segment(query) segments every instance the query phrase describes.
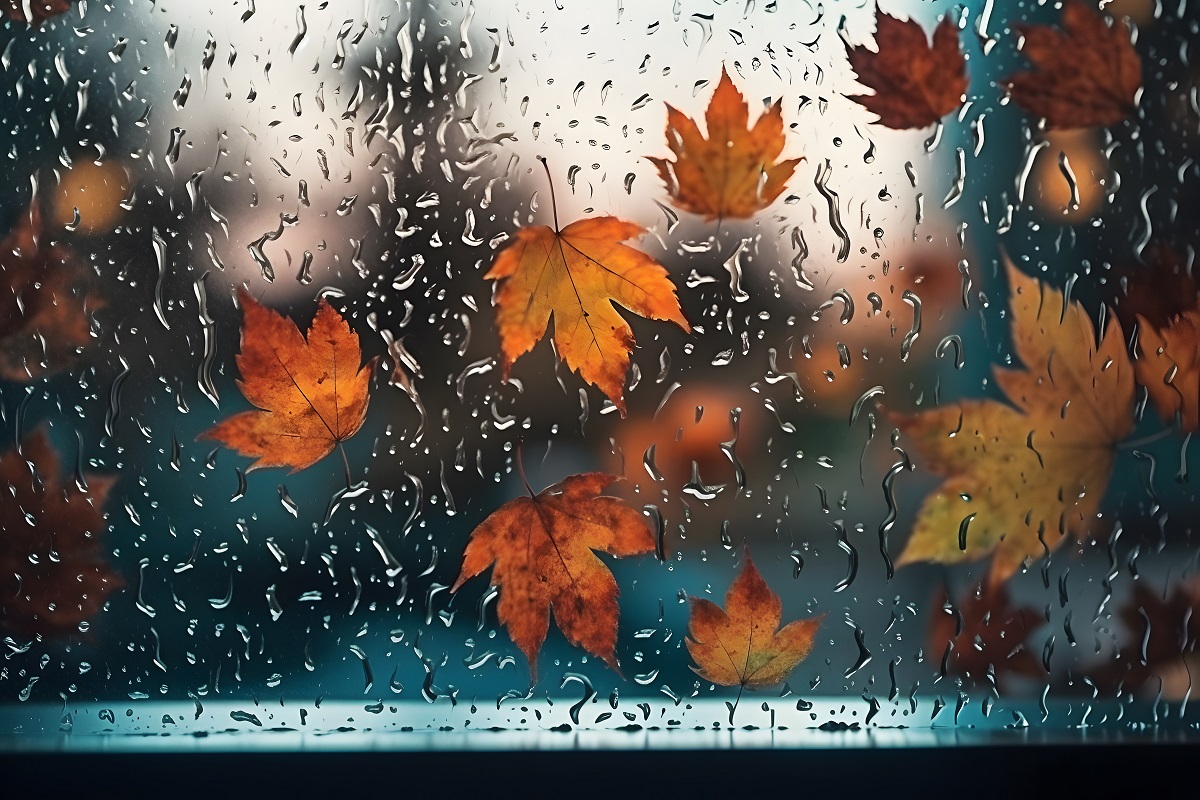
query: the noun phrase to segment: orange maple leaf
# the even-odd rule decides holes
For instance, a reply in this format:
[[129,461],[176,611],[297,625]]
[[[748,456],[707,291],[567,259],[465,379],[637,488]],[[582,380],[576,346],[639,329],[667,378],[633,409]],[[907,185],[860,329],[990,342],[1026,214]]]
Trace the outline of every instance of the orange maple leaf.
[[59,459],[44,431],[38,430],[23,439],[19,448],[0,455],[0,486],[6,487],[0,498],[0,625],[19,636],[65,637],[99,612],[110,593],[124,584],[106,561],[101,539],[107,529],[102,509],[114,479],[87,474],[82,490],[74,481],[61,481]]
[[825,615],[791,622],[779,630],[782,613],[782,600],[769,587],[754,565],[747,547],[743,570],[727,590],[724,610],[711,601],[696,597],[689,597],[690,619],[685,645],[697,665],[693,670],[703,678],[718,685],[757,688],[781,684],[811,650],[816,633]]
[[79,351],[93,343],[90,327],[90,313],[105,305],[91,290],[87,272],[70,250],[47,241],[40,212],[36,206],[21,215],[17,225],[0,244],[0,346],[0,378],[25,382],[40,378],[69,366]]
[[237,382],[244,396],[261,410],[238,413],[199,435],[198,439],[217,440],[245,455],[258,458],[248,469],[290,465],[292,473],[305,469],[331,453],[336,446],[353,436],[364,422],[369,399],[369,381],[379,357],[373,358],[360,368],[361,354],[358,337],[337,311],[322,298],[306,339],[293,321],[264,306],[244,290],[239,293],[244,319],[241,334],[241,349],[236,361],[242,378]]
[[1164,421],[1173,422],[1178,417],[1181,430],[1188,433],[1200,431],[1200,308],[1193,308],[1171,319],[1165,326],[1157,327],[1141,315],[1137,315],[1140,353],[1134,364],[1137,381],[1146,387],[1150,399]]
[[656,544],[643,515],[617,498],[599,494],[620,477],[597,472],[573,475],[537,494],[510,500],[485,519],[471,534],[460,573],[451,591],[456,592],[464,583],[494,564],[490,583],[501,588],[497,617],[529,661],[532,683],[537,681],[537,658],[548,631],[551,608],[558,626],[568,641],[603,659],[615,671],[618,667],[615,651],[619,614],[617,581],[593,550],[620,557],[653,553]]
[[926,128],[961,106],[968,83],[964,59],[960,49],[957,28],[948,16],[936,27],[930,44],[921,26],[913,20],[902,21],[885,13],[877,12],[876,53],[863,46],[853,47],[847,44],[847,55],[860,83],[874,90],[874,95],[852,95],[847,97],[879,116],[879,124],[895,129]]
[[1130,30],[1125,22],[1117,20],[1109,27],[1095,6],[1079,0],[1064,0],[1062,31],[1048,25],[1018,25],[1017,29],[1023,38],[1021,51],[1032,63],[1035,69],[1014,74],[1006,83],[1013,100],[1026,111],[1045,119],[1049,128],[1076,128],[1113,125],[1136,113],[1136,97],[1142,86],[1141,61],[1131,42]]
[[910,415],[890,415],[930,470],[947,478],[924,502],[898,565],[921,561],[952,563],[992,556],[992,582],[1004,581],[1026,562],[1052,551],[1067,533],[1086,536],[1109,481],[1117,443],[1133,429],[1134,373],[1117,319],[1111,318],[1098,347],[1092,322],[1083,307],[1008,265],[1014,349],[1027,368],[995,371],[996,382],[1016,408],[993,400],[966,401]]
[[625,415],[624,385],[635,340],[631,328],[614,307],[615,302],[644,317],[674,322],[686,331],[692,330],[684,317],[666,269],[648,255],[621,242],[646,233],[643,228],[610,216],[578,220],[560,230],[539,224],[517,229],[513,242],[499,252],[485,278],[499,282],[495,295],[496,322],[501,338],[503,378],[507,379],[513,363],[545,336],[552,315],[554,319],[554,341],[559,357],[585,380],[598,387]]
[[721,78],[705,114],[708,139],[704,138],[694,120],[667,103],[667,143],[677,160],[647,157],[656,167],[675,203],[681,209],[704,215],[706,219],[749,218],[772,203],[782,192],[801,158],[776,162],[785,144],[780,100],[759,116],[753,128],[749,128],[749,108],[723,66]]

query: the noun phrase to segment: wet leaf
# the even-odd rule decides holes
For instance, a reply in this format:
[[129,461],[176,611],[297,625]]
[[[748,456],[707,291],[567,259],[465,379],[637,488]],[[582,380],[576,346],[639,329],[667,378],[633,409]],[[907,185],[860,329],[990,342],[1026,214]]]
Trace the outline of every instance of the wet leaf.
[[925,467],[947,479],[925,500],[898,564],[926,561],[952,563],[992,556],[992,580],[1004,581],[1026,563],[1056,548],[1065,534],[1087,537],[1109,480],[1117,443],[1133,429],[1133,368],[1127,356],[1119,322],[1111,319],[1097,348],[1092,320],[1077,302],[1066,303],[1063,295],[1008,266],[1014,347],[1026,369],[995,369],[995,379],[1013,406],[992,400],[967,401],[913,414],[891,415]]
[[614,302],[646,318],[671,321],[687,332],[691,329],[681,310],[675,288],[665,268],[648,255],[621,242],[646,233],[640,226],[609,216],[578,220],[559,230],[538,224],[517,229],[513,242],[499,252],[485,278],[499,282],[495,295],[496,322],[501,338],[503,373],[506,380],[514,362],[543,338],[553,316],[555,345],[559,357],[585,380],[599,388],[625,415],[624,385],[635,340],[631,328],[614,307]]
[[103,508],[114,479],[86,474],[86,490],[60,479],[60,460],[44,431],[38,430],[23,439],[19,448],[0,456],[0,603],[0,625],[19,636],[61,637],[70,633],[97,614],[109,595],[124,584],[118,574],[108,565],[102,544],[106,526]]
[[[987,584],[967,593],[952,612],[934,613],[927,637],[932,655],[945,654],[945,664],[948,671],[981,686],[996,684],[1002,686],[1010,676],[1044,680],[1045,672],[1038,658],[1026,648],[1026,639],[1043,622],[1037,608],[1014,605],[1005,584]],[[944,609],[949,597],[944,590],[930,607]]]
[[620,557],[654,553],[655,543],[644,516],[617,498],[600,493],[621,478],[603,473],[584,473],[567,478],[535,495],[513,499],[496,510],[473,531],[464,555],[463,565],[451,592],[493,565],[491,584],[501,588],[497,616],[529,661],[532,683],[537,681],[537,658],[548,631],[551,608],[557,625],[569,642],[604,660],[614,670],[619,669],[615,653],[619,614],[617,585],[614,576],[593,551]]
[[0,0],[0,11],[9,18],[18,21],[37,25],[46,20],[70,10],[73,0]]
[[94,342],[90,332],[90,314],[105,305],[99,296],[90,290],[91,282],[85,269],[69,249],[52,243],[43,228],[40,211],[35,207],[21,215],[16,226],[0,245],[0,376],[7,380],[27,382],[67,368],[74,362],[79,351]]
[[293,321],[262,305],[244,290],[239,295],[244,317],[237,363],[241,376],[239,387],[247,399],[261,410],[237,413],[201,434],[198,438],[216,440],[246,456],[258,459],[248,469],[288,465],[293,473],[306,468],[330,454],[336,446],[352,437],[363,424],[368,406],[370,378],[378,359],[373,358],[360,368],[361,354],[358,337],[337,311],[322,298],[306,339]]
[[749,106],[724,69],[705,116],[708,139],[703,136],[694,120],[667,103],[666,138],[675,160],[647,157],[656,167],[676,206],[684,210],[703,215],[706,219],[749,218],[772,203],[783,191],[801,158],[776,162],[785,145],[781,99],[760,115],[753,128],[749,127]]
[[757,688],[776,685],[783,682],[812,649],[813,641],[824,615],[791,622],[779,630],[782,613],[782,600],[769,587],[754,565],[747,547],[743,570],[730,586],[726,594],[724,609],[704,598],[690,597],[689,634],[684,643],[696,664],[693,670],[703,678],[718,685]]
[[1125,22],[1116,19],[1110,27],[1094,4],[1078,0],[1064,0],[1061,29],[1044,25],[1018,25],[1017,29],[1023,38],[1021,50],[1035,68],[1012,75],[1006,83],[1013,100],[1029,113],[1045,119],[1049,128],[1077,128],[1114,125],[1136,113],[1136,97],[1142,85],[1140,58],[1132,45],[1130,31]]
[[965,61],[960,49],[957,28],[948,16],[937,26],[929,43],[920,24],[913,20],[903,21],[884,13],[877,12],[876,53],[863,46],[853,47],[847,45],[847,55],[860,83],[874,90],[873,95],[850,95],[851,99],[878,115],[880,124],[895,129],[925,128],[961,106],[968,84]]

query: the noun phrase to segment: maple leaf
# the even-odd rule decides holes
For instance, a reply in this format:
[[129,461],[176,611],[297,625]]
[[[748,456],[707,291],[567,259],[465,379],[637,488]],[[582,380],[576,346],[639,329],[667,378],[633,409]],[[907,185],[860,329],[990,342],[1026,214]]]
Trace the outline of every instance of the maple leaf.
[[965,61],[960,49],[957,28],[948,16],[936,27],[930,44],[921,26],[913,20],[903,21],[877,10],[876,53],[863,46],[853,47],[847,44],[847,55],[860,83],[874,90],[873,95],[852,95],[848,97],[877,115],[879,124],[895,129],[926,128],[961,106],[968,83]]
[[994,582],[1004,581],[1025,563],[1054,549],[1066,533],[1085,536],[1110,478],[1116,444],[1133,429],[1134,376],[1117,320],[1111,318],[1098,348],[1092,321],[1079,303],[1067,304],[1062,294],[1021,273],[1010,262],[1008,266],[1014,347],[1026,369],[995,370],[995,380],[1015,407],[991,400],[968,401],[909,415],[892,413],[892,418],[930,470],[947,478],[924,502],[898,565],[921,561],[955,563],[993,555],[991,575]]
[[559,357],[585,380],[598,387],[625,416],[624,385],[635,340],[631,328],[614,307],[615,302],[645,318],[672,321],[688,333],[692,329],[684,317],[666,269],[648,255],[621,242],[646,233],[643,228],[611,216],[577,220],[560,230],[539,224],[517,229],[513,242],[499,252],[485,278],[499,282],[495,294],[496,322],[501,338],[503,378],[507,379],[513,363],[545,336],[552,315],[554,320],[554,342]]
[[4,487],[0,502],[0,625],[20,636],[58,637],[69,634],[100,611],[109,594],[124,584],[106,561],[101,542],[106,526],[102,509],[114,480],[93,475],[84,475],[86,488],[60,480],[60,461],[43,430],[38,430],[23,439],[19,448],[0,455],[0,486]]
[[1114,278],[1105,283],[1106,298],[1112,305],[1124,330],[1133,331],[1139,316],[1148,320],[1150,325],[1160,329],[1166,327],[1172,320],[1190,310],[1200,308],[1200,286],[1192,275],[1187,259],[1181,257],[1175,249],[1163,242],[1155,242],[1144,249],[1139,264],[1128,263],[1116,267]]
[[791,622],[779,630],[782,613],[782,600],[767,584],[754,565],[748,547],[745,552],[743,569],[727,590],[724,610],[708,599],[689,597],[690,618],[685,646],[697,665],[692,669],[703,678],[715,684],[753,689],[781,684],[811,650],[816,633],[825,615]]
[[1132,44],[1128,25],[1118,20],[1109,27],[1097,9],[1082,0],[1064,0],[1061,30],[1045,25],[1018,25],[1017,29],[1023,38],[1021,52],[1033,63],[1034,69],[1013,75],[1006,82],[1010,94],[1016,103],[1030,113],[1045,119],[1049,128],[1076,128],[1113,125],[1136,113],[1136,97],[1142,86],[1140,59]]
[[707,140],[701,133],[695,121],[667,103],[667,143],[677,160],[647,157],[656,167],[676,206],[684,210],[703,215],[708,219],[749,218],[772,203],[783,191],[801,158],[775,162],[783,150],[784,140],[781,99],[759,116],[753,128],[749,128],[749,108],[723,66],[720,80],[706,111]]
[[1118,694],[1134,692],[1148,684],[1166,699],[1184,699],[1193,693],[1193,673],[1198,665],[1197,646],[1200,641],[1200,579],[1192,578],[1175,586],[1171,592],[1158,593],[1141,581],[1134,587],[1133,594],[1121,607],[1118,616],[1131,636],[1119,649],[1112,660],[1087,672],[1094,685],[1116,690]]
[[1182,432],[1196,432],[1200,427],[1200,291],[1187,263],[1172,248],[1161,242],[1147,248],[1141,264],[1123,266],[1115,280],[1107,282],[1117,315],[1126,330],[1137,329],[1138,351],[1134,364],[1136,381],[1147,388],[1149,398],[1163,420],[1170,423],[1178,418]]
[[35,206],[21,216],[17,225],[0,244],[0,355],[0,377],[9,380],[27,382],[66,368],[74,361],[78,351],[94,342],[89,329],[90,312],[103,306],[103,302],[89,290],[88,274],[70,250],[45,242],[40,211]]
[[73,0],[0,0],[0,12],[11,19],[32,24],[39,25],[46,20],[70,10]]
[[247,291],[238,293],[244,316],[237,364],[241,375],[238,385],[246,399],[262,410],[237,413],[199,435],[198,439],[217,440],[244,455],[258,458],[247,470],[288,465],[293,473],[315,464],[356,433],[363,424],[368,406],[370,377],[379,358],[373,358],[360,368],[361,354],[358,337],[337,311],[322,297],[306,339],[293,322],[256,301]]
[[603,473],[584,473],[567,478],[535,495],[513,499],[488,516],[471,534],[459,576],[450,591],[455,592],[466,582],[494,564],[490,583],[501,589],[497,616],[529,661],[532,682],[537,683],[537,657],[548,632],[551,608],[558,626],[568,641],[603,659],[615,671],[618,667],[615,651],[618,626],[618,587],[612,574],[593,550],[620,557],[654,553],[655,542],[643,515],[615,497],[600,495],[601,491],[621,478]]
[[1200,431],[1200,308],[1194,308],[1174,318],[1161,328],[1155,326],[1141,315],[1137,315],[1140,353],[1134,364],[1137,381],[1146,387],[1150,399],[1164,421],[1172,422],[1178,417],[1181,430],[1188,433]]
[[943,670],[963,677],[978,685],[1001,684],[1010,675],[1034,679],[1044,679],[1045,672],[1037,658],[1024,646],[1026,638],[1039,626],[1041,616],[1036,608],[1014,606],[1005,584],[982,585],[967,595],[950,614],[947,608],[948,594],[944,591],[932,606],[941,610],[931,620],[927,637],[931,652],[943,654]]

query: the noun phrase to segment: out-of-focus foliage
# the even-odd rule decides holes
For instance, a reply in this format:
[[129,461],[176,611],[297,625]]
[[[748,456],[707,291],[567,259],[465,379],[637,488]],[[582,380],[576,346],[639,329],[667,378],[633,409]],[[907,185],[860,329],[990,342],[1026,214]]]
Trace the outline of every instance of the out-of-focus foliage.
[[49,232],[44,229],[40,210],[35,206],[19,218],[18,224],[0,244],[0,270],[3,292],[0,296],[0,376],[7,380],[27,382],[64,369],[74,363],[79,352],[94,342],[92,334],[92,313],[105,304],[77,255],[62,245],[51,243]]
[[0,513],[0,626],[18,636],[60,637],[89,629],[88,621],[97,614],[112,593],[124,584],[105,556],[104,535],[107,527],[104,508],[115,480],[110,477],[95,475],[79,476],[76,482],[62,480],[60,459],[44,430],[38,430],[23,439],[18,447],[0,455],[0,485],[5,488]]
[[958,31],[951,18],[945,18],[934,30],[931,41],[927,41],[923,28],[913,20],[903,21],[882,12],[877,15],[876,52],[863,47],[847,47],[847,55],[860,83],[874,90],[873,95],[854,95],[849,97],[878,115],[880,124],[896,129],[928,127],[961,106],[968,84],[965,61],[959,46]]
[[1111,319],[1098,346],[1094,325],[1082,307],[1009,265],[1014,345],[1026,368],[996,370],[995,379],[1015,407],[991,400],[967,401],[909,415],[894,415],[895,422],[916,447],[927,468],[947,478],[925,501],[899,564],[925,560],[952,563],[992,556],[992,581],[1004,581],[1025,564],[1058,547],[1064,536],[1094,536],[1095,517],[1110,477],[1117,444],[1133,429],[1134,376],[1119,323]]
[[1061,29],[1045,25],[1018,25],[1023,41],[1021,52],[1033,64],[1034,69],[1017,73],[1007,79],[1007,87],[1015,102],[1031,114],[1045,119],[1049,128],[1078,128],[1114,125],[1135,114],[1137,95],[1142,86],[1142,63],[1131,42],[1129,27],[1119,19],[1108,25],[1103,15],[1084,0],[1065,0]]

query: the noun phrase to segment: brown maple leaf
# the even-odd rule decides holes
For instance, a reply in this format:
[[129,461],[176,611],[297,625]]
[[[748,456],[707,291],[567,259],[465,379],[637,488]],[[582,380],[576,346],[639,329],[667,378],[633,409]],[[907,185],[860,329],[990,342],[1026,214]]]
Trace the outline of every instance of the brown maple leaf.
[[238,413],[199,435],[197,439],[211,439],[257,459],[247,470],[287,465],[294,474],[324,458],[361,428],[367,411],[371,376],[379,357],[373,358],[360,368],[361,352],[358,336],[335,309],[322,297],[306,339],[293,322],[261,304],[243,289],[239,295],[244,317],[237,363],[241,376],[238,385],[246,399],[262,410]]
[[1014,348],[1025,369],[996,369],[995,380],[1014,406],[991,400],[965,401],[914,414],[891,416],[929,470],[946,478],[924,502],[898,565],[919,561],[956,563],[992,555],[991,580],[1005,581],[1025,563],[1056,549],[1066,534],[1087,536],[1110,478],[1116,446],[1133,428],[1134,378],[1119,323],[1111,318],[1098,347],[1094,325],[1082,306],[1008,265]]
[[103,306],[103,302],[91,291],[88,273],[70,250],[47,241],[38,209],[34,207],[21,215],[16,226],[0,244],[0,377],[13,381],[28,382],[68,367],[80,351],[94,341],[90,329],[90,313]]
[[110,594],[124,583],[107,563],[101,541],[107,527],[102,509],[114,480],[86,474],[86,489],[60,479],[60,461],[44,432],[39,430],[23,439],[19,448],[0,456],[0,583],[0,625],[19,636],[58,637],[68,635],[97,614]]
[[561,229],[536,224],[517,229],[512,242],[498,253],[485,279],[500,281],[495,291],[496,323],[501,339],[503,379],[507,379],[514,362],[544,337],[553,316],[555,345],[559,357],[585,380],[598,387],[625,416],[624,386],[635,342],[632,330],[614,307],[614,302],[644,317],[673,322],[685,331],[691,331],[665,268],[645,253],[621,242],[646,233],[643,228],[612,216],[578,220]]
[[1135,692],[1148,684],[1152,691],[1160,691],[1165,699],[1183,699],[1192,692],[1193,675],[1200,663],[1196,648],[1200,640],[1200,578],[1192,578],[1178,584],[1168,593],[1154,591],[1142,581],[1136,585],[1132,596],[1121,608],[1118,615],[1127,631],[1127,640],[1118,650],[1113,659],[1088,671],[1088,677],[1096,686],[1123,692]]
[[1157,242],[1147,247],[1143,257],[1143,263],[1127,263],[1117,267],[1116,279],[1107,281],[1101,289],[1107,291],[1106,298],[1116,312],[1124,331],[1134,331],[1138,316],[1144,317],[1155,328],[1164,328],[1174,319],[1188,311],[1200,307],[1200,289],[1185,259],[1181,258],[1177,249],[1162,242]]
[[1003,684],[1008,675],[1041,680],[1045,673],[1039,660],[1025,647],[1026,639],[1039,625],[1042,617],[1036,608],[1014,606],[1005,585],[986,584],[968,593],[954,609],[947,609],[948,594],[944,590],[931,607],[938,609],[930,621],[928,636],[930,651],[935,654],[942,653],[944,669],[978,685]]
[[785,146],[781,99],[760,115],[753,128],[749,127],[749,107],[723,66],[719,83],[707,108],[705,117],[708,139],[701,133],[696,122],[669,104],[666,132],[667,143],[677,160],[647,157],[656,167],[676,206],[684,210],[703,215],[708,219],[749,218],[772,203],[783,191],[801,158],[776,161]]
[[46,20],[70,10],[73,0],[0,0],[0,12],[11,19],[35,25],[39,25]]
[[569,477],[537,494],[510,500],[485,519],[471,534],[460,573],[451,591],[456,592],[464,583],[494,565],[490,582],[501,589],[497,616],[529,661],[532,683],[537,681],[537,658],[548,631],[551,608],[559,629],[569,642],[604,660],[614,670],[619,669],[615,653],[619,614],[617,581],[595,552],[621,557],[655,552],[655,542],[644,516],[618,499],[600,493],[621,478],[603,473],[586,473]]
[[1061,30],[1048,25],[1017,25],[1023,40],[1021,51],[1033,65],[1034,69],[1015,74],[1005,82],[1014,101],[1028,112],[1045,119],[1049,128],[1077,128],[1114,125],[1135,114],[1137,95],[1142,86],[1141,61],[1132,44],[1130,30],[1123,21],[1117,20],[1110,27],[1095,6],[1080,0],[1064,0]]
[[754,565],[746,547],[743,569],[727,590],[724,609],[704,598],[689,597],[690,617],[685,645],[697,666],[692,669],[704,679],[719,685],[758,688],[780,684],[811,651],[816,633],[825,615],[791,622],[779,629],[782,613],[782,600],[769,587]]
[[1177,418],[1182,432],[1189,433],[1200,430],[1200,306],[1175,317],[1162,327],[1155,326],[1144,317],[1138,316],[1139,352],[1134,364],[1137,381],[1146,387],[1150,399],[1164,422],[1174,422]]
[[1118,273],[1119,279],[1107,281],[1109,296],[1124,329],[1137,331],[1137,347],[1134,363],[1136,380],[1146,388],[1150,399],[1162,419],[1170,424],[1178,418],[1182,432],[1200,431],[1200,290],[1186,262],[1174,248],[1160,242],[1147,248],[1143,263],[1123,265]]
[[853,47],[847,44],[847,55],[860,83],[874,90],[873,95],[850,95],[851,99],[878,115],[880,124],[895,129],[926,128],[961,106],[968,84],[965,61],[960,49],[957,28],[947,16],[933,32],[932,42],[927,42],[924,30],[915,20],[903,21],[877,10],[876,53],[863,46]]

